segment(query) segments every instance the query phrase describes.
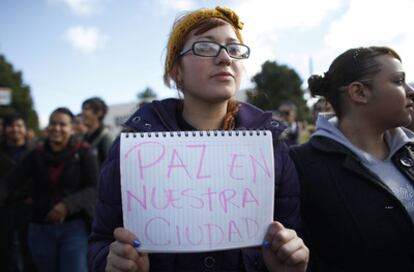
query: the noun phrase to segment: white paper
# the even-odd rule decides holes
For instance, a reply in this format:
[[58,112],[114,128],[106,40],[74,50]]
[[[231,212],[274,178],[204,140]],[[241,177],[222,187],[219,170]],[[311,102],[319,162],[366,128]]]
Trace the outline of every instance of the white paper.
[[121,133],[121,187],[124,227],[136,234],[141,243],[140,250],[146,252],[190,252],[220,250],[261,245],[268,226],[273,220],[274,194],[274,162],[271,131],[265,131],[221,131],[215,132],[198,131],[192,132],[142,133]]

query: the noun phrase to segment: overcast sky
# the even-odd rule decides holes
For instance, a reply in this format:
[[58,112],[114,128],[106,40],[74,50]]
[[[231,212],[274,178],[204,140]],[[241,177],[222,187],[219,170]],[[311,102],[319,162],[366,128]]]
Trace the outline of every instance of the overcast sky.
[[414,32],[412,20],[414,8],[414,0],[311,0],[229,0],[225,1],[157,0],[0,0],[0,52],[17,70],[22,71],[24,80],[31,88],[36,109],[44,126],[51,111],[59,106],[66,106],[78,114],[82,100],[96,95],[101,96],[110,105],[136,101],[136,95],[147,87],[153,88],[160,98],[175,96],[177,91],[163,87],[162,76],[166,41],[172,24],[177,16],[188,10],[219,5],[227,6],[235,10],[245,24],[243,32],[245,43],[252,48],[251,57],[245,62],[246,74],[243,87],[251,87],[251,77],[260,71],[261,65],[265,60],[275,60],[296,70],[304,82],[313,73],[323,73],[335,57],[350,47],[374,45],[385,45],[393,47],[401,55],[408,82],[414,81]]

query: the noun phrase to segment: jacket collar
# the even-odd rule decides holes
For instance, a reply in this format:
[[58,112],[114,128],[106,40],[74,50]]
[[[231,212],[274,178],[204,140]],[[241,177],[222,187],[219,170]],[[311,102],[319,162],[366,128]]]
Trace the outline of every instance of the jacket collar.
[[[366,167],[364,166],[359,157],[347,148],[341,144],[329,138],[321,136],[317,136],[311,138],[309,143],[315,148],[323,152],[330,153],[335,153],[343,156],[343,167],[369,180],[394,195],[394,193],[381,181],[379,177]],[[392,156],[392,160],[396,166],[403,173],[413,180],[414,176],[414,153],[412,152],[413,144],[407,144],[401,148]]]
[[[177,109],[181,105],[181,101],[182,100],[171,98],[160,101],[156,100],[151,103],[145,105],[136,111],[124,124],[127,130],[148,132],[153,131],[176,131],[180,130],[177,123],[176,116]],[[286,127],[279,121],[272,119],[272,116],[271,112],[265,112],[258,108],[247,103],[239,102],[241,106],[236,119],[236,130],[243,130],[260,129],[271,130],[273,135],[279,136]]]
[[313,136],[309,141],[310,144],[315,148],[321,151],[329,153],[338,153],[346,155],[351,153],[348,148],[347,148],[341,144],[329,138],[322,136]]

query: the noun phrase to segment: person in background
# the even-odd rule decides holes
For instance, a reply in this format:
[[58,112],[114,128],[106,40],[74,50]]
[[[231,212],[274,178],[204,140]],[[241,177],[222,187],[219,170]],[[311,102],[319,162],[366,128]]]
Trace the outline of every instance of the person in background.
[[299,136],[299,144],[302,144],[307,142],[315,131],[315,124],[320,113],[321,114],[332,113],[333,111],[332,107],[328,101],[325,98],[321,97],[314,103],[312,107],[312,111],[313,123],[310,124],[306,124],[302,130],[301,128],[301,132]]
[[144,132],[155,131],[216,130],[255,129],[267,129],[272,131],[274,147],[275,165],[275,220],[269,226],[263,247],[243,248],[221,251],[175,254],[143,253],[133,246],[140,239],[123,227],[120,180],[120,137],[113,144],[100,176],[96,214],[89,242],[89,258],[91,271],[219,271],[305,271],[307,266],[309,251],[295,231],[301,232],[301,224],[298,181],[296,171],[287,153],[287,145],[278,139],[284,128],[283,124],[273,119],[270,112],[265,112],[251,105],[234,100],[235,93],[239,90],[243,69],[243,60],[249,57],[250,49],[243,42],[241,31],[243,24],[235,12],[225,7],[217,7],[213,9],[202,9],[189,12],[175,22],[168,41],[165,65],[164,81],[167,86],[175,86],[183,95],[183,99],[169,99],[152,102],[143,106],[129,118],[125,124],[126,130]]
[[280,119],[286,124],[287,128],[283,133],[283,137],[288,145],[289,146],[297,144],[299,140],[299,136],[301,131],[301,126],[299,122],[297,120],[297,109],[296,105],[292,102],[288,101],[284,101],[278,108],[278,114]]
[[75,136],[80,137],[78,138],[83,139],[86,134],[88,130],[88,129],[85,125],[83,121],[83,118],[81,113],[76,115],[75,114],[74,129]]
[[28,142],[32,143],[33,144],[34,144],[39,140],[34,129],[28,127],[27,130],[27,135],[26,137]]
[[323,97],[320,97],[315,103],[312,108],[312,116],[315,124],[320,113],[332,113],[333,111],[332,105]]
[[317,121],[316,130],[307,144],[290,148],[290,153],[298,170],[301,184],[302,211],[306,229],[305,239],[311,250],[311,267],[316,271],[414,271],[414,152],[414,133],[404,127],[411,121],[413,110],[413,100],[414,91],[405,81],[405,74],[400,57],[392,48],[371,46],[350,49],[338,56],[332,63],[324,76],[314,75],[308,79],[310,94],[324,96],[334,109],[334,113],[330,115],[320,115]]
[[100,167],[107,157],[108,151],[113,139],[112,138],[109,129],[104,126],[103,121],[107,113],[108,109],[107,105],[101,98],[97,97],[93,97],[85,100],[82,104],[82,116],[83,124],[86,126],[87,130],[86,134],[84,136],[84,140],[90,144],[95,152],[98,158],[99,163]]
[[[412,131],[414,132],[414,113],[412,113],[412,120],[406,127]],[[414,82],[413,82],[408,85],[412,86],[410,87],[414,89]]]
[[[40,144],[27,154],[6,179],[6,188],[8,192],[13,193],[28,183],[32,185],[33,213],[28,232],[28,244],[37,270],[42,272],[53,271],[66,271],[70,272],[87,271],[87,239],[90,221],[94,213],[95,197],[95,189],[98,173],[98,165],[96,157],[87,143],[82,142],[75,138],[73,128],[74,116],[68,108],[57,108],[51,113],[47,130],[47,137],[44,143]],[[4,198],[0,197],[0,204],[4,202]]]
[[18,113],[14,113],[5,117],[3,123],[3,128],[4,134],[0,141],[0,151],[8,155],[12,161],[17,162],[26,154],[30,146],[30,142],[27,138],[27,133],[28,129],[25,121],[22,115]]
[[3,128],[3,119],[4,118],[0,117],[0,137],[4,136],[3,135],[3,131],[4,133]]
[[[27,242],[27,229],[31,217],[32,201],[30,195],[30,187],[26,186],[10,195],[7,195],[7,201],[1,209],[0,249],[0,266],[6,271],[34,271],[34,267],[28,247]],[[22,115],[18,113],[14,113],[4,117],[3,128],[4,134],[0,142],[0,179],[3,183],[5,178],[10,172],[32,148],[32,144],[27,137],[28,128]]]

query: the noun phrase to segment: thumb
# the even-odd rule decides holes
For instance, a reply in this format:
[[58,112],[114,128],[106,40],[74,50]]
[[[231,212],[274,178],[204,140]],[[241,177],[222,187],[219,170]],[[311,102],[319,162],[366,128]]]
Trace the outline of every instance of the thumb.
[[120,242],[126,243],[132,245],[136,247],[138,246],[136,241],[140,242],[139,241],[135,234],[134,234],[126,229],[121,227],[119,227],[115,229],[113,233],[115,239]]
[[277,232],[281,230],[285,229],[285,228],[282,223],[278,222],[279,221],[276,221],[272,222],[269,226],[269,228],[272,228]]
[[281,223],[277,221],[273,221],[269,226],[265,235],[263,243],[263,247],[265,248],[269,248],[272,243],[272,242],[274,235],[285,228]]

